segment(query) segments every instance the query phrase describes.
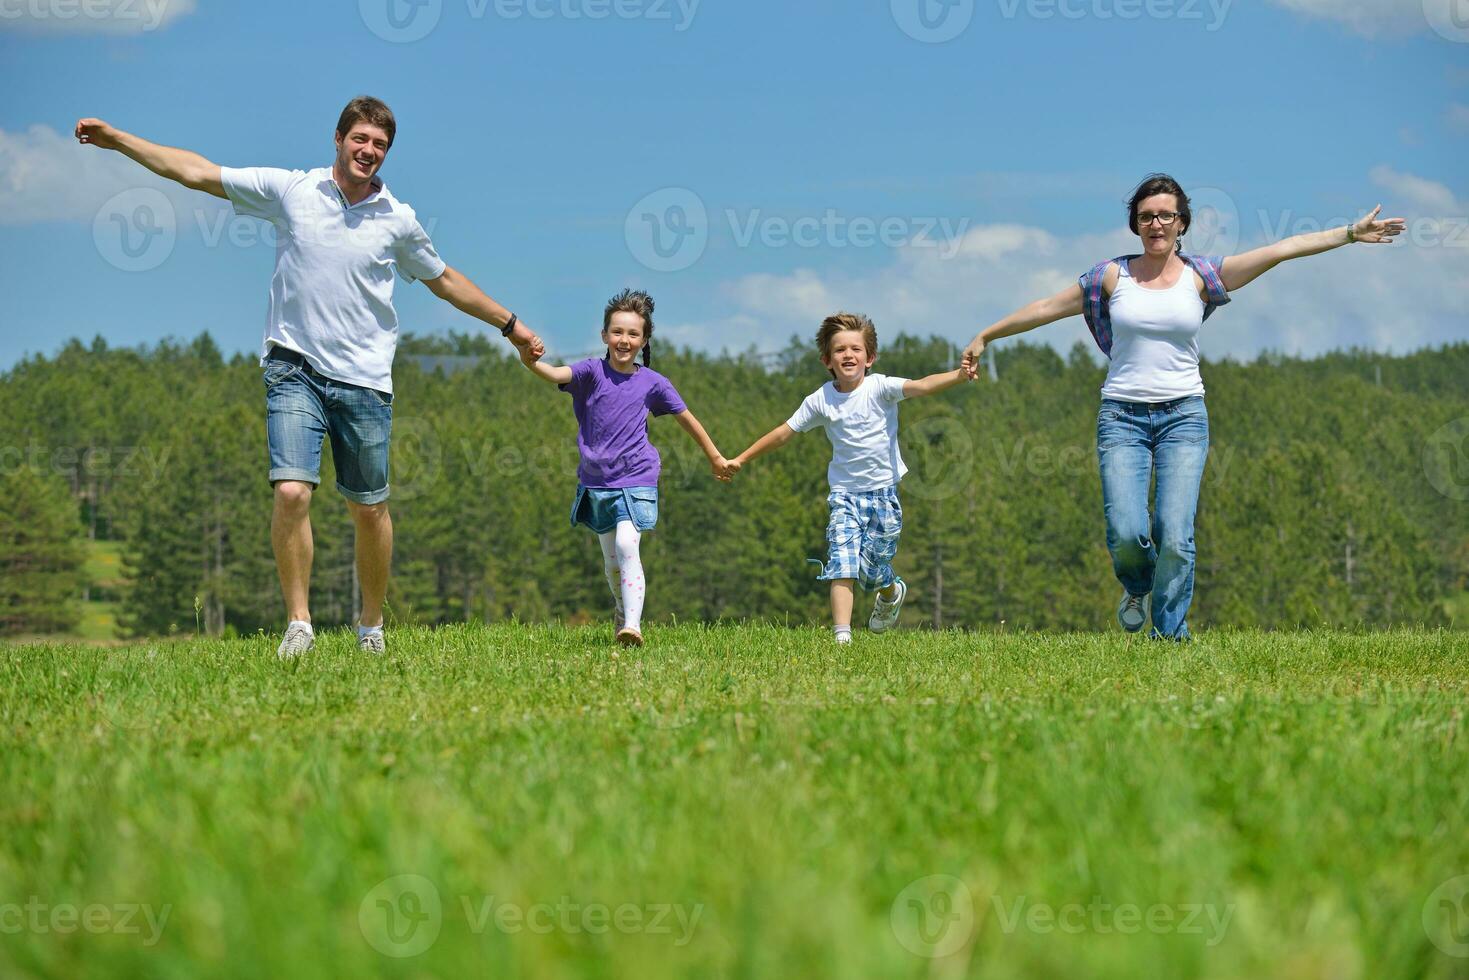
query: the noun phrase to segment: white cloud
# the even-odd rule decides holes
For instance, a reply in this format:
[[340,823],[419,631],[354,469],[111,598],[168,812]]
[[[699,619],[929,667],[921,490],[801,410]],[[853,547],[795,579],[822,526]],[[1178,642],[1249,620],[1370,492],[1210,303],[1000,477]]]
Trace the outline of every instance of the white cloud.
[[38,33],[100,33],[122,35],[135,35],[153,32],[167,26],[177,19],[195,11],[197,0],[0,0],[0,31],[5,29]]
[[1309,17],[1337,21],[1364,37],[1377,37],[1385,35],[1399,35],[1428,30],[1430,25],[1426,12],[1428,6],[1444,8],[1442,20],[1447,20],[1447,7],[1458,0],[1271,0],[1277,5]]
[[[938,249],[907,246],[897,250],[893,264],[867,275],[799,268],[786,275],[751,275],[725,284],[718,292],[728,314],[721,319],[660,330],[676,342],[706,349],[781,349],[792,335],[808,337],[823,317],[842,308],[870,314],[882,333],[938,334],[962,345],[988,324],[1031,301],[1061,291],[1099,260],[1135,251],[1138,240],[1124,229],[1102,235],[1056,236],[1042,229],[1010,225],[972,226],[953,257]],[[1209,320],[1202,339],[1205,356],[1249,358],[1266,349],[1305,356],[1352,346],[1398,351],[1469,339],[1469,222],[1457,197],[1440,183],[1379,166],[1371,178],[1395,196],[1384,203],[1411,218],[1410,233],[1391,246],[1359,246],[1289,262],[1236,293],[1232,304]],[[1240,251],[1262,243],[1276,234],[1318,229],[1339,219],[1312,220],[1295,214],[1273,215],[1243,209]],[[1064,352],[1079,340],[1092,345],[1081,318],[1075,317],[1025,335],[1028,341],[1049,343]]]
[[22,133],[0,129],[0,225],[17,225],[53,221],[92,221],[117,193],[149,187],[163,192],[178,211],[211,215],[226,205],[156,176],[120,153],[77,143],[74,137],[43,125],[34,125]]
[[1385,165],[1380,165],[1372,170],[1370,175],[1374,183],[1398,196],[1406,206],[1440,217],[1454,216],[1463,217],[1466,211],[1449,188],[1441,183],[1396,171]]

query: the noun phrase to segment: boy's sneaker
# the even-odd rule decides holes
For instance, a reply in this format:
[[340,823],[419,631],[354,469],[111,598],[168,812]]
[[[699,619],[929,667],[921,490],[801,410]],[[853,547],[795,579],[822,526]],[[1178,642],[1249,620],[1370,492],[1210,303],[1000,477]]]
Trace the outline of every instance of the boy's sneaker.
[[278,659],[285,661],[293,660],[314,647],[314,633],[310,624],[298,621],[293,621],[288,626],[282,641],[277,650]]
[[1118,621],[1125,631],[1132,633],[1138,632],[1147,624],[1150,595],[1133,595],[1124,591],[1124,596],[1119,604],[1117,613]]
[[833,630],[834,642],[838,645],[848,645],[852,643],[852,632],[850,626],[837,626]]
[[630,626],[624,626],[617,632],[616,636],[617,642],[623,646],[630,647],[641,647],[643,644],[643,636],[639,630]]
[[385,633],[382,627],[364,629],[359,626],[358,633],[358,646],[359,650],[380,656],[385,654]]
[[883,599],[880,594],[876,597],[873,611],[869,620],[869,628],[872,632],[881,633],[886,631],[896,625],[902,605],[906,597],[907,590],[905,582],[900,578],[895,578],[894,583],[897,589],[897,596],[891,601]]

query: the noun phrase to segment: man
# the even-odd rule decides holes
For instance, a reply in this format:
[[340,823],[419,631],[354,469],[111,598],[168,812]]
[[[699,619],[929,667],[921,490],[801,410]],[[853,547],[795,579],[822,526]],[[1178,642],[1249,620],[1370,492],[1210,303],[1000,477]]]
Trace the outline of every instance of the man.
[[356,527],[356,556],[362,602],[357,641],[364,651],[384,653],[383,608],[392,552],[392,525],[388,510],[388,447],[392,413],[391,369],[399,327],[392,301],[394,268],[406,281],[421,280],[436,295],[462,311],[500,329],[515,346],[538,357],[545,349],[536,335],[465,276],[443,263],[411,208],[394,198],[378,175],[396,134],[392,110],[375,98],[359,96],[346,105],[336,127],[333,165],[309,171],[222,167],[193,152],[154,144],[93,118],[80,119],[75,129],[78,142],[119,151],[160,176],[231,201],[236,213],[272,221],[279,239],[261,358],[267,392],[267,429],[274,500],[272,542],[289,623],[277,654],[283,659],[295,658],[315,645],[309,606],[309,583],[314,549],[308,508],[319,478],[322,442],[330,438],[339,490],[346,499]]

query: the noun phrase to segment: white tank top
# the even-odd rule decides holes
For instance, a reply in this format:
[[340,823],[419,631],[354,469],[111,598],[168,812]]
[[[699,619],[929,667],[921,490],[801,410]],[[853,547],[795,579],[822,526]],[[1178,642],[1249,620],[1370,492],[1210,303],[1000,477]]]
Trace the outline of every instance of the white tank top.
[[1109,371],[1101,391],[1104,398],[1135,402],[1160,402],[1205,394],[1199,366],[1198,334],[1202,326],[1205,303],[1199,294],[1193,270],[1185,266],[1176,284],[1168,289],[1149,289],[1138,285],[1131,277],[1127,263],[1123,261],[1109,304],[1113,338]]

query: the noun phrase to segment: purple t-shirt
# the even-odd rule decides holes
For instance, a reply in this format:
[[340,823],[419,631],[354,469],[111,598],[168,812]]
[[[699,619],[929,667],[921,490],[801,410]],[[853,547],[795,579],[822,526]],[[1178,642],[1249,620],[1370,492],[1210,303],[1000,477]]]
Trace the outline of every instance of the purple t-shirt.
[[578,482],[587,487],[615,489],[657,485],[660,471],[660,455],[648,440],[647,417],[650,410],[654,416],[683,413],[687,408],[668,378],[640,364],[632,375],[623,375],[612,368],[605,358],[591,358],[572,365],[572,381],[559,387],[571,394],[579,428],[578,443],[581,459],[578,469]]

